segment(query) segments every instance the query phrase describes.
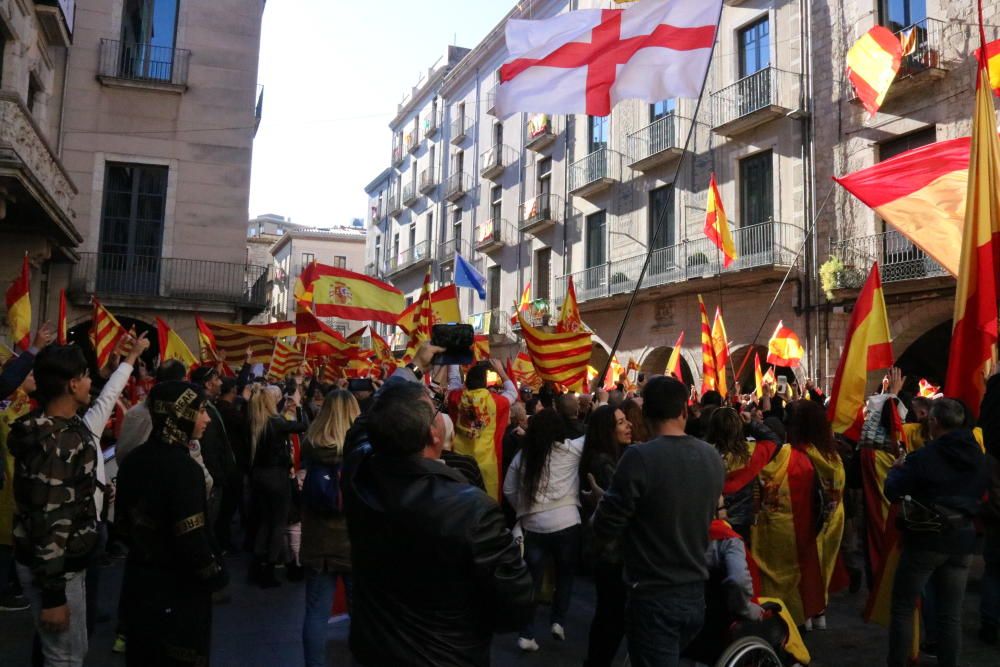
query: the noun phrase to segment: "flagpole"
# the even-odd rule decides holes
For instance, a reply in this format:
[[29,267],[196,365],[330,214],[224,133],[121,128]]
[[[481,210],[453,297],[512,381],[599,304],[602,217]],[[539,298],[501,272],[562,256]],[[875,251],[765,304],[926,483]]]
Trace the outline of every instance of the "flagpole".
[[[638,294],[652,258],[652,254],[654,250],[669,207],[663,207],[658,216],[648,247],[644,262],[629,300],[620,326],[609,354],[601,378],[605,378],[610,370],[611,363],[615,356]],[[701,87],[692,116],[680,158],[676,162],[673,175],[670,182],[675,184],[683,161],[683,156],[687,154],[697,123],[698,114],[702,103],[716,47],[719,40],[719,32],[724,2],[720,2],[719,9],[715,24],[716,28],[708,63]]]

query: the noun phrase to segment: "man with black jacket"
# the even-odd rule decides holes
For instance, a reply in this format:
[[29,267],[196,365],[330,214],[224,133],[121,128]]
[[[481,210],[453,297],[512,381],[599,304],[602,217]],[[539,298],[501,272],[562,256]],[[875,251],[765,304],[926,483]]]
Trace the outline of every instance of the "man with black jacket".
[[517,630],[532,599],[532,579],[496,502],[439,460],[443,443],[433,428],[435,409],[424,387],[397,374],[381,389],[365,420],[366,433],[355,432],[342,475],[345,512],[352,546],[353,600],[350,646],[356,660],[367,667],[487,667],[490,663],[490,643],[494,632]]
[[[209,502],[208,522],[209,528],[219,547],[224,551],[233,551],[227,527],[237,503],[231,500],[236,491],[235,480],[240,474],[233,452],[225,423],[214,402],[220,395],[223,380],[215,368],[208,366],[200,366],[191,373],[191,381],[203,389],[208,400],[205,406],[211,420],[199,441],[205,466],[213,479],[214,483]],[[219,531],[218,520],[223,514],[222,510],[224,505],[229,508],[226,530]]]
[[970,430],[963,428],[965,413],[963,406],[955,400],[943,398],[932,402],[928,423],[932,441],[916,452],[900,457],[889,472],[884,485],[884,493],[891,502],[903,500],[903,537],[902,552],[895,577],[892,597],[888,667],[903,667],[909,664],[913,627],[912,619],[917,599],[930,581],[936,588],[937,612],[937,660],[942,667],[956,667],[960,653],[962,605],[971,558],[976,546],[976,532],[972,520],[979,512],[980,502],[991,481],[989,463]]

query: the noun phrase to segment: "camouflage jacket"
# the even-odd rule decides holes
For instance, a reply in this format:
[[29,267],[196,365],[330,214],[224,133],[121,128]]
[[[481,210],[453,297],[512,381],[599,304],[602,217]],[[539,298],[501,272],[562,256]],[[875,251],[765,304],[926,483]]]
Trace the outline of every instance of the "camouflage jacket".
[[65,584],[68,577],[85,569],[98,542],[97,513],[94,497],[97,487],[97,450],[91,442],[92,434],[82,419],[75,417],[69,419],[43,416],[36,411],[14,423],[7,445],[15,458],[14,475],[14,495],[16,506],[14,525],[15,554],[18,561],[31,569],[35,586],[41,590],[43,608],[65,605]]

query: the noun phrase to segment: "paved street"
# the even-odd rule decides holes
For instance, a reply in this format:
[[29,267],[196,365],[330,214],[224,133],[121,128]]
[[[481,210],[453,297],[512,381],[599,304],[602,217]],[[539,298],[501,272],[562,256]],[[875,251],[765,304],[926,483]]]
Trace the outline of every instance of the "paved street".
[[[245,584],[243,558],[230,558],[233,571],[232,602],[216,607],[212,665],[216,667],[271,667],[302,664],[300,636],[303,609],[303,584],[285,584],[277,589],[263,591]],[[857,615],[864,597],[857,595],[837,597],[831,606],[828,631],[808,634],[806,640],[817,667],[881,665],[885,649],[885,633],[881,628],[865,625]],[[586,651],[586,633],[593,610],[594,599],[592,585],[582,577],[578,583],[567,627],[567,642],[559,643],[539,634],[541,649],[537,654],[520,655],[513,634],[495,639],[493,655],[496,667],[513,666],[580,667]],[[27,612],[0,614],[0,666],[19,667],[30,663],[31,618]],[[986,647],[976,639],[978,595],[978,576],[977,572],[966,601],[964,667],[996,667],[1000,662],[1000,648]],[[115,667],[124,665],[124,658],[111,652],[114,622],[100,623],[86,664],[91,667]],[[351,665],[347,644],[348,620],[344,619],[330,624],[330,666]],[[101,593],[103,611],[114,611],[121,568],[121,560],[105,568],[105,584]],[[926,659],[924,665],[935,665],[934,659]],[[540,622],[545,620],[545,609],[539,615]]]

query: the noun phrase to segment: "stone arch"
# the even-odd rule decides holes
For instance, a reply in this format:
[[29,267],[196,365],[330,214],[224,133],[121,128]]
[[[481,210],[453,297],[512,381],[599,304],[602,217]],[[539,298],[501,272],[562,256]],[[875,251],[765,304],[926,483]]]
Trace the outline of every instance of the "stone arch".
[[926,326],[922,334],[915,338],[896,358],[896,363],[906,377],[905,390],[916,392],[920,378],[925,378],[934,384],[943,385],[947,371],[948,363],[947,351],[950,347],[952,328],[952,321],[949,319],[932,326]]
[[[640,365],[640,371],[647,376],[663,374],[673,348],[668,346],[658,346],[649,351],[643,359]],[[693,384],[694,380],[691,368],[682,348],[680,358],[681,371],[683,381],[689,385]]]
[[[890,319],[890,332],[893,336],[893,349],[897,358],[903,355],[910,346],[927,332],[943,322],[950,321],[953,316],[954,302],[949,299],[936,299],[928,303],[922,304],[907,304],[899,318]],[[889,308],[891,313],[894,308]]]
[[[775,366],[767,362],[768,350],[766,345],[757,344],[752,346],[748,345],[743,345],[732,350],[731,357],[735,371],[739,373],[739,380],[736,384],[739,388],[739,393],[750,393],[754,391],[756,384],[754,365],[754,352],[759,355],[762,374],[773,366],[775,378],[784,375],[791,382],[795,382],[797,377],[794,369],[783,366]],[[733,376],[733,369],[729,367],[729,377]]]

